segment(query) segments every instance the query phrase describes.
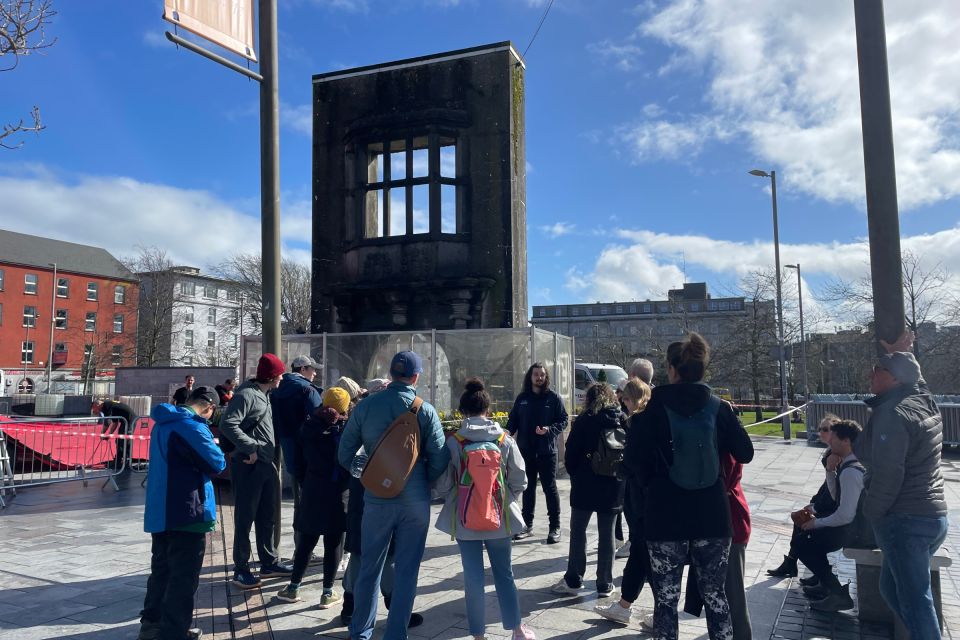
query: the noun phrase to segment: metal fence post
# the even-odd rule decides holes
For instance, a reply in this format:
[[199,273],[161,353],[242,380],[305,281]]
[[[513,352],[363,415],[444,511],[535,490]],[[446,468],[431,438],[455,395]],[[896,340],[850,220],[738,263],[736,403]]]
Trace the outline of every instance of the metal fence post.
[[530,334],[529,338],[530,346],[530,367],[536,362],[536,342],[535,344],[536,327],[531,324],[530,329]]
[[437,353],[436,330],[434,327],[431,331],[431,361],[432,359],[431,372],[430,399],[431,405],[432,403],[436,409],[436,391],[437,369]]

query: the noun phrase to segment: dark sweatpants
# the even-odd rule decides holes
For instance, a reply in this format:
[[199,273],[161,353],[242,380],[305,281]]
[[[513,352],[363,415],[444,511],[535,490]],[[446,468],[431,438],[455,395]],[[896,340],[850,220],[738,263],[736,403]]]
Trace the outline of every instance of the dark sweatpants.
[[839,583],[833,573],[832,568],[827,558],[827,554],[842,548],[844,539],[845,527],[825,527],[806,531],[798,530],[791,542],[791,551],[795,553],[797,558],[824,584],[833,587]]
[[206,534],[181,531],[167,531],[152,534],[151,572],[147,584],[147,590],[141,615],[142,630],[159,629],[159,638],[185,639],[193,618],[195,593],[197,589],[205,551]]
[[255,528],[257,552],[261,566],[277,564],[278,559],[274,538],[275,511],[279,486],[279,476],[277,468],[271,463],[257,462],[253,464],[247,464],[237,457],[232,460],[231,479],[234,501],[234,520],[235,526],[233,551],[235,571],[249,571],[249,565],[251,552],[250,535],[251,528]]
[[[323,589],[329,589],[333,587],[342,556],[344,533],[335,533],[323,535],[324,545],[323,568]],[[311,557],[320,539],[321,535],[299,532],[299,538],[295,550],[293,571],[290,581],[296,584],[302,582]]]
[[560,529],[560,499],[556,481],[558,457],[556,453],[540,455],[530,452],[521,452],[525,464],[528,484],[523,493],[522,502],[522,514],[526,525],[532,526],[534,521],[538,475],[545,496],[550,529]]

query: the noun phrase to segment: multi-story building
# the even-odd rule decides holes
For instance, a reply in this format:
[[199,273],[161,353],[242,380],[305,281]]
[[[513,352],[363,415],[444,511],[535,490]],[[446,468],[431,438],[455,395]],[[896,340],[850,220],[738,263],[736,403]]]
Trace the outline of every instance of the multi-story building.
[[[754,303],[742,297],[710,297],[706,283],[685,283],[681,289],[670,290],[665,300],[599,302],[588,304],[534,306],[531,322],[538,327],[574,337],[576,341],[576,356],[578,360],[627,366],[635,357],[648,357],[659,367],[669,343],[681,339],[688,331],[695,331],[704,336],[716,352],[731,351],[728,360],[741,359],[747,350],[762,351],[763,376],[768,377],[775,360],[770,357],[770,347],[776,344],[773,302]],[[742,368],[738,366],[718,369],[723,378],[719,383],[730,387],[742,386],[745,396],[747,384],[735,379],[734,371]],[[753,334],[752,345],[746,337]],[[764,389],[772,385],[764,381]]]
[[140,309],[141,327],[138,352],[138,364],[148,366],[236,366],[239,360],[239,346],[242,333],[252,334],[259,332],[259,309],[245,300],[238,283],[204,274],[197,267],[179,266],[158,272],[140,273],[142,288]]
[[21,392],[51,391],[59,393],[94,392],[113,379],[115,366],[132,365],[136,357],[137,314],[139,287],[136,277],[105,249],[0,230],[0,369],[4,369],[7,389],[0,390],[0,395]]

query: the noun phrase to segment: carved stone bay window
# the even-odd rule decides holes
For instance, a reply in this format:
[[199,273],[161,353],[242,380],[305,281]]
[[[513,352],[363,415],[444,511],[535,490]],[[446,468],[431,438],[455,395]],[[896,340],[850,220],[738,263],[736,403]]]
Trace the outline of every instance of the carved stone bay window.
[[455,234],[463,231],[458,212],[457,141],[454,136],[432,131],[427,134],[383,141],[360,143],[356,149],[361,170],[357,172],[361,178],[359,203],[361,210],[362,239],[399,237],[424,234]]

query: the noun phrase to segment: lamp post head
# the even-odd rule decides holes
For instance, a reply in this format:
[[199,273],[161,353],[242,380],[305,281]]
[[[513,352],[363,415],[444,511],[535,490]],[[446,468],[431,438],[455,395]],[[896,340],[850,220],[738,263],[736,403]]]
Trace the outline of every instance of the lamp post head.
[[793,265],[795,264],[787,264],[783,266],[786,268],[795,269],[799,271],[800,267],[799,264]]
[[754,169],[748,172],[748,173],[755,176],[760,177],[769,178],[770,174],[764,170]]

